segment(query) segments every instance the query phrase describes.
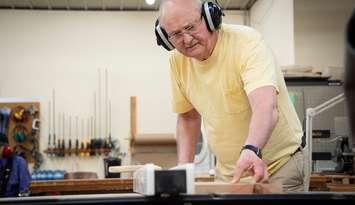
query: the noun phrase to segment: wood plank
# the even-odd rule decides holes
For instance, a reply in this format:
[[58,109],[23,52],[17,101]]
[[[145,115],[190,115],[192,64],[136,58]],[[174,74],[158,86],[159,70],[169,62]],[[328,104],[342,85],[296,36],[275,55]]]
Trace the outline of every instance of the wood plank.
[[277,184],[265,184],[257,183],[253,184],[249,183],[240,183],[234,184],[222,182],[196,182],[195,185],[195,190],[196,194],[241,194],[262,193],[281,193],[282,191],[281,185]]
[[30,186],[30,192],[33,194],[45,193],[58,192],[62,194],[69,192],[83,193],[94,192],[98,193],[103,191],[107,193],[121,193],[132,192],[133,188],[133,183],[132,179],[122,179],[116,178],[114,179],[81,179],[59,180],[37,181],[33,181]]
[[110,166],[109,168],[109,172],[114,173],[131,172],[137,171],[136,170],[141,168],[145,166],[143,165],[125,165],[123,166]]
[[[76,194],[87,193],[124,193],[133,192],[133,179],[110,178],[108,179],[71,179],[59,180],[37,181],[32,181],[30,186],[30,190],[32,194],[39,194],[46,195],[55,193],[59,194],[78,193]],[[213,181],[215,177],[207,176],[199,176],[194,180],[199,181]]]

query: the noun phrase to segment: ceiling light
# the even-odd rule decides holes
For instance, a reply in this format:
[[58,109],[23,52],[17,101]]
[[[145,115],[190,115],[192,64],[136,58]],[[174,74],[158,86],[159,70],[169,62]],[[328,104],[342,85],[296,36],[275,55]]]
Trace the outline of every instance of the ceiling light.
[[155,0],[145,0],[145,2],[149,5],[153,5],[155,2]]

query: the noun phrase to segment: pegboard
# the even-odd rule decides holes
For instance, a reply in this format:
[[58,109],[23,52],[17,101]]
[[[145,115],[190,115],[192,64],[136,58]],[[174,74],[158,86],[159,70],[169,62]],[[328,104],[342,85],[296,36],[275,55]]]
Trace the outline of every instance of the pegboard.
[[8,102],[4,103],[0,103],[0,108],[7,108],[11,109],[9,117],[8,125],[6,131],[6,137],[9,144],[16,153],[24,157],[28,163],[35,163],[38,157],[39,151],[39,140],[40,132],[39,128],[40,104],[39,102],[28,102],[24,103],[18,102]]

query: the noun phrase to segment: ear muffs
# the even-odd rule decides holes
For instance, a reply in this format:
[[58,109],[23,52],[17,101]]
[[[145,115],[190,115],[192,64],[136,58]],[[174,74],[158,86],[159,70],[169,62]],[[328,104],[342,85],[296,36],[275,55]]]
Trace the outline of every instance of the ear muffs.
[[[221,7],[219,6],[217,2],[216,3],[211,1],[207,1],[202,4],[201,16],[202,15],[206,23],[207,27],[207,29],[211,32],[215,31],[219,29],[222,22],[222,16],[224,16],[224,14]],[[155,32],[157,43],[157,45],[162,46],[167,50],[170,51],[174,49],[175,48],[172,43],[168,40],[168,36],[166,31],[159,25],[159,20],[157,19],[155,23]]]
[[162,46],[167,50],[170,51],[174,49],[174,46],[172,44],[168,39],[168,35],[166,31],[159,25],[159,20],[157,19],[155,23],[155,32],[157,43],[157,45]]
[[206,23],[208,30],[211,32],[218,30],[220,28],[222,21],[222,16],[224,16],[224,14],[221,7],[219,6],[217,2],[216,3],[211,1],[207,1],[202,4],[202,9],[201,14],[203,17]]
[[21,142],[25,141],[26,137],[28,134],[26,127],[20,124],[18,126],[17,124],[13,131],[13,139],[17,142]]

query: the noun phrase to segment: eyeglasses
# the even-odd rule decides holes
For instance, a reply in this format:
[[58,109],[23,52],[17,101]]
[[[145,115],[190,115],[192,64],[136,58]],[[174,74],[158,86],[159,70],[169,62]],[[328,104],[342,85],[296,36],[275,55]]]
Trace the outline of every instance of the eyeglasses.
[[176,43],[181,43],[183,39],[185,33],[190,35],[194,35],[198,33],[199,31],[199,25],[201,24],[202,20],[202,16],[200,16],[200,18],[185,26],[182,30],[174,32],[169,35],[168,36],[169,41]]

